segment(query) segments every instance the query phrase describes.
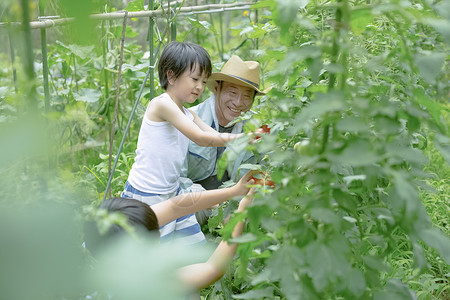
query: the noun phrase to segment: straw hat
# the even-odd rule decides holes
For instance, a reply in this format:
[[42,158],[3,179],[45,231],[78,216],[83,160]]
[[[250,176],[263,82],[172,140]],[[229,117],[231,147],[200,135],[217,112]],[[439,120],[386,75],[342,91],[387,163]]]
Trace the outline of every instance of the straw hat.
[[221,72],[213,73],[209,78],[207,84],[208,88],[212,91],[214,91],[216,81],[224,81],[234,83],[243,86],[251,88],[256,91],[256,95],[263,95],[267,93],[270,88],[263,91],[259,91],[259,74],[260,70],[259,63],[255,61],[243,61],[239,56],[233,55],[223,66]]

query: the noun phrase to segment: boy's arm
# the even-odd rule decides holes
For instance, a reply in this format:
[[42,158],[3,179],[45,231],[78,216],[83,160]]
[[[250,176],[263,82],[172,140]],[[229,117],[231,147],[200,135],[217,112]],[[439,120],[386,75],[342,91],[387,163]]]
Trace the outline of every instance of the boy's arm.
[[159,226],[162,226],[178,218],[210,207],[214,205],[219,204],[228,200],[235,196],[245,195],[248,191],[247,185],[253,184],[254,180],[252,178],[252,172],[248,172],[234,187],[205,191],[182,194],[157,204],[151,206],[158,220]]
[[216,133],[217,131],[213,128],[205,123],[196,113],[190,110],[189,110],[194,117],[194,118],[193,122],[202,130],[206,132]]
[[[158,112],[158,116],[162,119],[168,121],[172,124],[188,138],[199,146],[208,147],[216,147],[225,146],[226,143],[240,136],[240,134],[219,133],[211,128],[211,130],[203,131],[207,128],[201,128],[193,121],[188,118],[173,101],[166,99],[160,99],[155,108]],[[198,116],[194,115],[194,121],[196,117],[198,122]]]
[[[236,252],[238,244],[231,244],[223,240],[218,246],[207,262],[187,266],[180,269],[178,274],[180,279],[185,283],[194,288],[199,289],[206,287],[219,279],[224,275]],[[238,212],[243,212],[252,201],[252,197],[253,191],[250,191],[247,196],[242,199],[239,205]],[[232,236],[234,238],[238,237],[242,234],[244,223],[242,221],[237,223],[233,231]]]

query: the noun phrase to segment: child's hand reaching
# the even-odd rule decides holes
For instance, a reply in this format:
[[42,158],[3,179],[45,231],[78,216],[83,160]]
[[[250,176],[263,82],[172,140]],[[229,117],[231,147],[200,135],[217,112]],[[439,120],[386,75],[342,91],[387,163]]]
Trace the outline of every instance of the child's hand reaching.
[[253,196],[255,191],[255,187],[254,187],[252,188],[251,188],[245,197],[241,200],[239,204],[238,211],[242,212],[243,211],[251,204],[253,200]]
[[246,195],[249,191],[250,188],[248,186],[256,183],[253,177],[253,176],[255,173],[255,171],[249,171],[247,174],[242,177],[239,181],[233,188],[236,196],[242,196]]

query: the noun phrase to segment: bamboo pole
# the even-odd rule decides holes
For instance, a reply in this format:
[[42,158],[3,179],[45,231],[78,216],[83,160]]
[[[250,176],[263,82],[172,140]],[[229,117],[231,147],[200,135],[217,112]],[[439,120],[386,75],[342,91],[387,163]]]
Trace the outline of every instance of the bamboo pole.
[[[147,35],[149,43],[149,65],[153,67],[155,59],[154,54],[154,24],[155,22],[153,17],[149,17],[149,22],[148,35]],[[149,98],[153,100],[154,94],[154,72],[150,72],[150,91]],[[154,5],[154,1],[153,0],[149,0],[149,9],[153,10]]]
[[[257,27],[259,20],[259,18],[258,9],[256,9],[255,12],[255,20],[254,22]],[[259,38],[256,38],[255,41],[255,47],[257,51],[259,48]]]
[[[256,3],[231,3],[229,4],[212,4],[188,7],[182,7],[179,9],[180,15],[184,15],[187,13],[194,13],[198,14],[222,12],[229,10],[249,9],[251,5]],[[33,29],[46,28],[65,25],[74,21],[74,18],[61,18],[44,20],[29,22],[30,28]],[[128,18],[151,17],[160,16],[164,14],[163,10],[159,9],[157,10],[149,10],[133,12],[128,12]],[[121,11],[119,12],[115,12],[91,15],[90,17],[94,19],[100,20],[123,19],[125,15],[125,11]],[[21,26],[21,22],[9,22],[11,23],[0,22],[0,28],[3,28],[7,26]]]
[[[45,108],[45,112],[48,113],[50,109],[50,95],[49,91],[48,68],[47,50],[46,39],[46,28],[41,28],[41,52],[42,56],[43,78],[44,86]],[[44,15],[44,4],[42,0],[40,0],[39,3],[39,15]]]

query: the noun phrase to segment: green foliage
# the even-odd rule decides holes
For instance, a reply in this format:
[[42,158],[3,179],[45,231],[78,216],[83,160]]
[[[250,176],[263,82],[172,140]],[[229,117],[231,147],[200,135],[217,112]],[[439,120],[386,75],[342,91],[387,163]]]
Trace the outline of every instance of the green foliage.
[[[275,1],[266,1],[271,7],[273,21],[280,29],[280,39],[284,52],[265,51],[265,57],[274,67],[269,79],[276,86],[267,97],[261,100],[255,116],[263,124],[270,124],[277,138],[266,138],[253,146],[261,152],[268,152],[268,167],[279,188],[257,200],[248,213],[250,228],[258,228],[270,239],[246,249],[252,253],[262,253],[268,249],[272,255],[247,261],[251,254],[239,252],[247,268],[244,278],[250,278],[256,295],[269,298],[279,294],[288,299],[322,299],[339,297],[357,299],[396,297],[400,299],[415,298],[408,281],[427,281],[428,266],[449,263],[449,237],[433,226],[420,199],[422,189],[429,190],[425,181],[428,175],[422,171],[430,161],[413,143],[418,134],[428,140],[433,131],[438,136],[448,136],[448,122],[442,113],[449,109],[442,104],[448,93],[448,74],[445,70],[448,45],[438,41],[442,36],[422,23],[422,14],[435,20],[441,20],[427,4],[403,7],[396,3],[353,7],[344,0],[328,7],[308,6],[293,18],[285,9],[299,10],[290,1],[276,7]],[[444,280],[439,288],[430,291],[437,297],[445,297],[448,280]],[[436,249],[438,257],[425,256],[427,246]],[[306,138],[310,142],[295,151],[293,145]],[[406,269],[398,263],[397,251],[410,267]],[[438,278],[444,278],[448,268],[439,272]],[[256,280],[266,272],[265,281]],[[437,197],[445,202],[445,193]],[[280,294],[273,289],[274,284],[279,287]],[[420,31],[422,40],[415,38]],[[377,28],[375,37],[371,28]]]

